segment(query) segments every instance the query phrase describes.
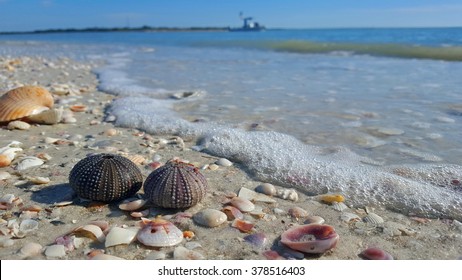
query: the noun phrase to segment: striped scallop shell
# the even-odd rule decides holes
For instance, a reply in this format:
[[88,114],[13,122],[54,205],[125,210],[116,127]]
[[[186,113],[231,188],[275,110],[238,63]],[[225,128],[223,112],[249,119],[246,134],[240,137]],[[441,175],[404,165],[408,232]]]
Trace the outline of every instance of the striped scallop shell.
[[190,164],[182,162],[178,160],[170,160],[165,165],[158,168],[149,175],[144,184],[144,190],[146,198],[158,207],[169,208],[175,208],[179,209],[183,208],[187,208],[195,205],[203,199],[207,190],[207,182],[205,178],[196,167]]
[[95,154],[87,157],[78,162],[71,171],[69,177],[69,184],[81,198],[106,202],[117,201],[131,196],[141,189],[143,180],[141,172],[135,164],[128,159],[122,156],[114,154]]
[[0,97],[0,122],[4,122],[18,119],[39,113],[53,107],[54,103],[52,95],[46,89],[35,86],[22,86],[9,91]]

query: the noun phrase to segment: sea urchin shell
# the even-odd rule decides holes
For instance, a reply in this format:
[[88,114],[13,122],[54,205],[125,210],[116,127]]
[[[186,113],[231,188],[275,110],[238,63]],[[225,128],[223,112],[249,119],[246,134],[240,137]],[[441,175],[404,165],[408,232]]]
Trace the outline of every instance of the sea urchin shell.
[[81,198],[106,202],[117,201],[126,198],[135,194],[142,186],[143,177],[140,171],[136,165],[128,159],[122,156],[114,154],[96,154],[87,157],[78,162],[71,171],[69,177],[69,184]]
[[192,165],[178,160],[170,160],[165,165],[158,168],[151,173],[147,178],[144,184],[144,190],[146,198],[157,206],[165,208],[187,208],[195,205],[203,199],[207,190],[207,182],[204,176],[200,173],[198,169]]

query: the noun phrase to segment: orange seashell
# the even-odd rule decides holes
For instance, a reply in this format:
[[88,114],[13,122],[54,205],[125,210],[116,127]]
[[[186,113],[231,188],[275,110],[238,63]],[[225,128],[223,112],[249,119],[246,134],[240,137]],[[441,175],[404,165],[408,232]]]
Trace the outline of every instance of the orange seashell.
[[345,201],[345,199],[342,195],[336,194],[325,194],[327,195],[322,195],[320,198],[322,202],[330,204],[334,202],[338,202],[337,203]]
[[4,154],[0,154],[0,167],[5,167],[10,165],[11,164],[11,160],[8,156]]
[[70,105],[70,110],[74,112],[85,112],[87,110],[87,106],[83,105],[72,105],[71,107]]
[[10,90],[0,97],[0,122],[4,122],[18,119],[39,113],[53,107],[54,103],[53,97],[50,92],[43,88],[35,86],[23,86]]

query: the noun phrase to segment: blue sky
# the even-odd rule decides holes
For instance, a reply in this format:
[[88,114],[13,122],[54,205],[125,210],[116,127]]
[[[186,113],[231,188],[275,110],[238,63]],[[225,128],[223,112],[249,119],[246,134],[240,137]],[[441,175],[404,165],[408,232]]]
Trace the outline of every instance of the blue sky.
[[257,21],[268,27],[300,28],[359,27],[383,27],[462,26],[462,0],[318,0],[314,1],[302,0],[149,0],[0,0],[0,31],[24,31],[53,28],[117,27],[129,26],[134,27],[143,25],[177,27],[202,26],[237,26],[241,24],[238,15],[242,10],[245,15],[254,16]]

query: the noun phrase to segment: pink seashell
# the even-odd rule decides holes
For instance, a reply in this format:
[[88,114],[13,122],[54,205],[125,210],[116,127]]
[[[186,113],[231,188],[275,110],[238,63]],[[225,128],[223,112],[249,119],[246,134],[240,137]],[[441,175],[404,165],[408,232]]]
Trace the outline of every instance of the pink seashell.
[[269,251],[267,251],[263,252],[263,255],[267,258],[265,259],[272,260],[281,260],[286,259],[280,255],[279,254],[278,252],[271,250]]
[[254,233],[256,234],[251,234],[244,237],[244,240],[249,243],[257,247],[261,248],[265,246],[268,240],[267,236],[263,233]]
[[339,239],[339,235],[335,231],[333,227],[328,225],[314,224],[309,224],[307,225],[295,226],[284,232],[281,236],[281,243],[282,243],[290,248],[301,252],[310,253],[323,253],[335,247]]
[[252,231],[252,230],[254,226],[251,222],[243,220],[237,219],[235,219],[232,224],[232,227],[239,229],[242,232],[248,232]]
[[231,206],[227,206],[223,208],[222,211],[223,212],[227,215],[227,219],[230,221],[236,219],[240,219],[241,221],[244,217],[244,216],[240,210],[235,207]]
[[147,246],[160,247],[174,246],[180,243],[183,239],[183,232],[179,229],[172,223],[168,221],[161,219],[157,219],[148,222],[138,233],[137,236],[138,241]]
[[387,252],[379,248],[373,247],[369,247],[369,248],[361,252],[358,256],[366,260],[393,260],[394,258]]

